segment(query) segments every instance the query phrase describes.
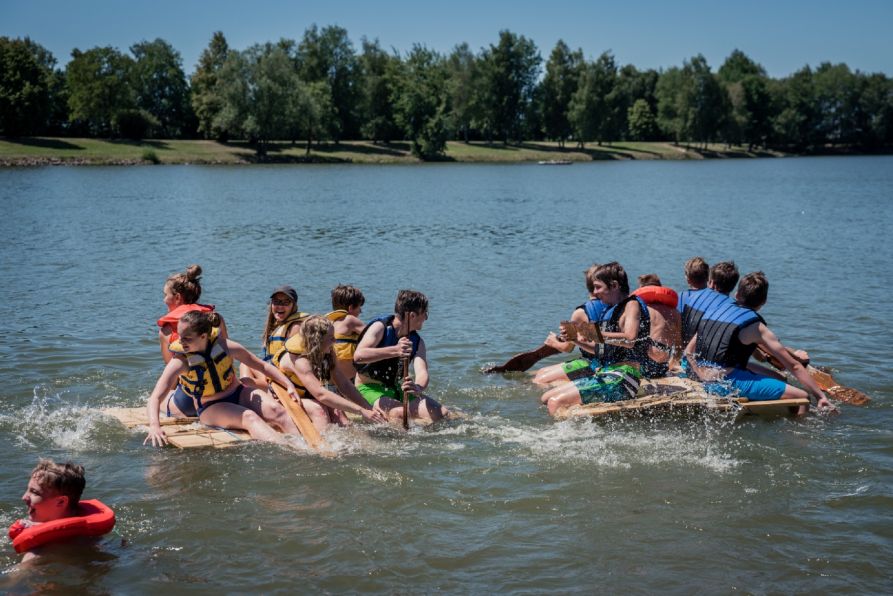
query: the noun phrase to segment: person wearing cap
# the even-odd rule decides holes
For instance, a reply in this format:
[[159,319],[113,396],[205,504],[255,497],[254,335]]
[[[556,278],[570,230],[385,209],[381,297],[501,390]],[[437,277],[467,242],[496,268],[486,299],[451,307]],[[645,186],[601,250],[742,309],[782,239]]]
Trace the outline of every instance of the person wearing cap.
[[[267,317],[262,337],[263,347],[263,361],[271,362],[276,354],[283,349],[286,341],[298,332],[302,321],[309,316],[308,313],[298,311],[298,293],[291,285],[282,285],[272,291],[267,309]],[[257,387],[266,388],[269,382],[257,372],[245,366],[240,366],[240,375],[244,382],[253,382]]]

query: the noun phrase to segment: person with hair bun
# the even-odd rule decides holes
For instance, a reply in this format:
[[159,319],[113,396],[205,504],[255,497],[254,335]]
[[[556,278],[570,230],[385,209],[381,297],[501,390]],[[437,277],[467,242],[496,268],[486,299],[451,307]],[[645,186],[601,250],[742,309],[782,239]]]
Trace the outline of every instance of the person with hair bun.
[[[302,400],[302,404],[318,430],[323,431],[331,421],[328,409],[357,413],[370,422],[387,422],[387,418],[380,412],[374,409],[359,392],[349,378],[336,366],[334,325],[328,318],[318,315],[314,315],[305,319],[299,328],[299,332],[288,340],[273,359],[275,365],[292,380]],[[332,382],[342,395],[338,395],[325,386]]]
[[[163,289],[163,300],[168,309],[167,313],[158,320],[160,350],[165,363],[170,362],[171,354],[168,348],[171,343],[177,340],[177,323],[182,315],[191,311],[214,312],[214,305],[198,304],[201,294],[200,277],[203,269],[198,265],[190,265],[185,271],[172,274],[166,280]],[[227,334],[225,324],[221,318],[221,335],[225,338]]]
[[191,401],[201,423],[211,426],[246,430],[255,439],[273,442],[283,442],[282,438],[269,424],[288,434],[299,434],[297,429],[284,408],[267,391],[243,386],[234,369],[234,358],[285,387],[292,399],[299,399],[298,393],[290,380],[272,364],[262,361],[238,343],[222,336],[219,329],[220,319],[219,314],[191,311],[182,315],[177,325],[178,340],[169,345],[172,356],[158,380],[148,402],[149,432],[144,444],[151,441],[152,445],[161,446],[168,442],[159,420],[159,402],[174,382],[179,382],[174,398]]

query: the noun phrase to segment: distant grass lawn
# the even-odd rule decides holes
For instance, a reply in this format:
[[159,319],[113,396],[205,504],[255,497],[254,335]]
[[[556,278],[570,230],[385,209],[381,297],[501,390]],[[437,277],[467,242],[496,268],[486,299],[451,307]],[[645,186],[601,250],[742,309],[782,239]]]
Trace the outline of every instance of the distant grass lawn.
[[[409,142],[377,144],[365,141],[346,141],[339,144],[329,143],[314,145],[308,156],[303,142],[270,144],[266,157],[258,158],[253,146],[241,140],[225,144],[203,140],[151,140],[137,141],[36,137],[18,139],[0,138],[0,165],[39,165],[51,163],[92,164],[136,164],[141,163],[182,164],[189,163],[212,164],[277,163],[419,163],[418,159],[411,155]],[[519,145],[511,144],[475,142],[469,143],[450,141],[442,161],[497,163],[532,162],[554,160],[585,161],[620,159],[695,159],[725,157],[778,156],[773,152],[752,154],[739,147],[730,149],[723,145],[709,145],[706,150],[697,150],[662,142],[622,142],[600,145],[590,143],[580,150],[575,143],[568,143],[562,148],[553,142],[526,142]]]

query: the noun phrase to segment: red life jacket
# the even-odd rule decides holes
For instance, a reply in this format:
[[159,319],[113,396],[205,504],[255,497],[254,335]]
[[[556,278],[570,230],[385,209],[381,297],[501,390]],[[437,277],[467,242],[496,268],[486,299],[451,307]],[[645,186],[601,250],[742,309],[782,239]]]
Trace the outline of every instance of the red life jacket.
[[172,343],[178,340],[177,325],[180,319],[185,313],[193,311],[210,312],[214,311],[214,305],[192,304],[185,304],[177,307],[158,319],[157,323],[160,329],[167,327],[171,328],[171,333],[169,337],[169,342]]

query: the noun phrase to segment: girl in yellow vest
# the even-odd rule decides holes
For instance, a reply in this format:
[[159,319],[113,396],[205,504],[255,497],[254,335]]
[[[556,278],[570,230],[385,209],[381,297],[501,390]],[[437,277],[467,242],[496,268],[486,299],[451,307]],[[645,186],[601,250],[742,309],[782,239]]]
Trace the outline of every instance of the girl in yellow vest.
[[[298,332],[301,323],[309,314],[298,311],[298,293],[292,286],[284,285],[275,289],[271,294],[267,317],[262,337],[263,347],[263,360],[269,363],[282,348],[287,340]],[[253,382],[256,387],[265,389],[268,385],[267,379],[261,374],[242,364],[240,368],[240,375],[244,381]]]
[[[386,417],[367,402],[360,394],[351,381],[335,365],[336,358],[334,353],[335,337],[333,323],[323,316],[315,315],[307,318],[300,327],[299,333],[286,341],[284,347],[274,358],[274,362],[294,384],[298,393],[302,398],[302,404],[318,430],[323,431],[331,421],[325,407],[359,414],[369,422],[387,422]],[[324,385],[332,382],[344,397],[333,392]]]
[[282,405],[277,402],[265,391],[244,386],[236,376],[233,366],[234,358],[285,387],[293,400],[299,397],[292,382],[274,366],[259,359],[238,343],[220,336],[217,326],[220,322],[218,314],[192,311],[181,316],[178,326],[179,339],[169,346],[173,356],[158,380],[148,402],[149,432],[144,444],[150,441],[155,446],[166,445],[167,439],[159,421],[159,402],[174,382],[179,381],[177,392],[181,392],[192,401],[201,423],[211,426],[246,430],[253,438],[264,441],[283,442],[283,437],[272,428],[271,424],[283,432],[298,435],[298,431]]

